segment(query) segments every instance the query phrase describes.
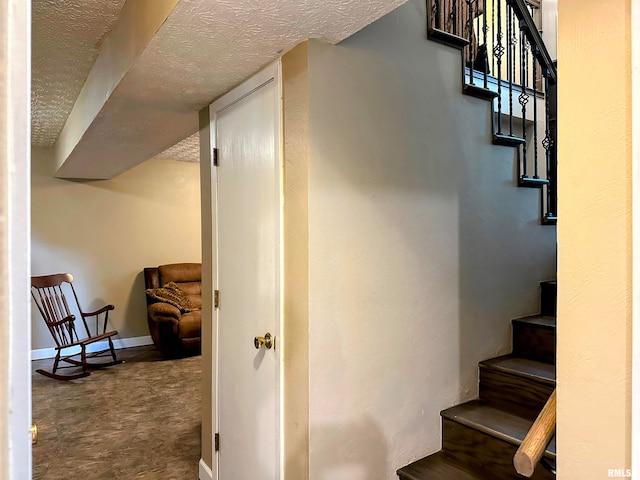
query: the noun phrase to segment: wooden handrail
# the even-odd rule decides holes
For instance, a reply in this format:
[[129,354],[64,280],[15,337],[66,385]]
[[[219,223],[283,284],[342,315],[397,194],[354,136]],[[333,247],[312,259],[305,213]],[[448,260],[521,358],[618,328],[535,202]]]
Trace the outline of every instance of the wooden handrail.
[[549,442],[555,433],[556,423],[556,391],[555,388],[553,392],[521,444],[514,456],[513,463],[516,470],[519,474],[527,477],[531,477]]

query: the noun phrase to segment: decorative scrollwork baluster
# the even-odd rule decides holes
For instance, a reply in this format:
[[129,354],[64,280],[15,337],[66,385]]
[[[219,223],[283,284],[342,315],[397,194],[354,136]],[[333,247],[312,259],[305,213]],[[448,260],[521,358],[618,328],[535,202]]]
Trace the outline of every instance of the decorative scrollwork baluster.
[[555,201],[555,171],[553,163],[553,156],[552,151],[555,147],[551,130],[551,95],[548,71],[545,69],[544,73],[545,95],[545,137],[542,142],[542,145],[545,150],[545,154],[547,174],[547,179],[549,183],[546,188],[546,217],[554,216],[556,208]]
[[517,64],[516,48],[518,41],[517,31],[516,27],[515,16],[512,10],[512,7],[509,7],[510,34],[509,39],[510,56],[511,60],[510,79],[509,101],[510,107],[510,122],[509,126],[510,132],[510,136],[514,136],[513,92],[513,87],[516,80],[516,62]]
[[442,0],[432,0],[431,8],[431,12],[433,17],[433,25],[434,25],[436,29],[442,29],[441,18],[441,10],[440,1]]
[[[492,0],[492,17],[491,15],[492,21],[492,45],[491,52],[494,51],[497,40],[496,17],[495,13],[496,7],[496,0]],[[496,62],[495,64],[496,59],[495,55],[492,55],[492,72],[495,72],[496,68]]]
[[457,0],[452,0],[452,5],[451,10],[449,14],[449,18],[452,26],[452,33],[455,35],[459,34],[458,33],[458,27],[457,22],[458,24],[457,11]]
[[497,12],[498,15],[497,22],[498,27],[497,32],[497,41],[493,53],[497,60],[497,69],[498,91],[497,102],[498,100],[497,127],[497,135],[503,135],[502,126],[502,98],[501,94],[502,90],[502,57],[505,53],[505,49],[502,43],[503,36],[502,23],[502,10],[501,1],[498,1]]
[[520,59],[521,92],[518,99],[521,106],[522,116],[522,137],[524,141],[522,145],[522,173],[521,178],[528,178],[527,159],[527,140],[526,117],[526,107],[529,100],[529,96],[526,89],[527,85],[528,71],[527,73],[528,57],[527,39],[521,30],[520,37]]

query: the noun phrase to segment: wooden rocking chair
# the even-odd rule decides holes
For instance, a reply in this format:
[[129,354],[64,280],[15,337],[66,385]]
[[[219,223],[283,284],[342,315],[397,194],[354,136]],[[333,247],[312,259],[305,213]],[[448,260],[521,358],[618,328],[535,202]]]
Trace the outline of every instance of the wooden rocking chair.
[[[81,378],[90,375],[90,369],[96,369],[123,363],[117,360],[115,351],[111,337],[117,335],[117,330],[107,331],[107,323],[109,311],[114,310],[114,305],[107,305],[93,312],[84,313],[81,307],[73,285],[73,275],[66,273],[43,276],[35,276],[31,278],[31,291],[33,299],[55,342],[57,352],[55,357],[52,372],[40,369],[36,370],[40,374],[59,380],[71,380]],[[76,316],[71,313],[67,299],[69,292],[73,293],[73,298],[81,317],[85,335],[81,337],[76,327]],[[109,348],[87,354],[87,346],[103,340],[108,340]],[[60,369],[81,367],[82,371],[66,375],[55,373]],[[100,363],[89,363],[87,359],[111,356],[111,361]],[[91,330],[89,324],[87,319],[95,316],[95,329]],[[62,350],[74,348],[75,352],[61,355]],[[61,361],[71,364],[70,366],[59,366]],[[80,359],[74,358],[79,355]],[[103,321],[101,325],[101,314]]]

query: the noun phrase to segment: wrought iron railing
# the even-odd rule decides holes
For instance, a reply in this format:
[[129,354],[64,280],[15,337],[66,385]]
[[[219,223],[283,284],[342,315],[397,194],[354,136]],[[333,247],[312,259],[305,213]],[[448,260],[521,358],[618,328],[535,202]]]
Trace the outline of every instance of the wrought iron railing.
[[463,53],[463,84],[465,94],[492,100],[493,106],[493,143],[515,147],[518,167],[518,184],[524,187],[541,188],[543,192],[541,204],[543,223],[554,224],[557,219],[557,130],[556,126],[557,102],[557,69],[541,37],[535,18],[541,18],[537,0],[427,0],[427,10],[429,37],[437,41],[461,48]]

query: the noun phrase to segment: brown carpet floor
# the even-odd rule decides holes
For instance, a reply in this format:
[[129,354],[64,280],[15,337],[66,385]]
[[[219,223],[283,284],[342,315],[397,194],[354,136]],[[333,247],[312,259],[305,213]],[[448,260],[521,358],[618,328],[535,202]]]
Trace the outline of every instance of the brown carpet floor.
[[173,479],[180,480],[197,479],[201,445],[201,356],[163,361],[153,346],[117,350],[118,358],[126,361],[122,364],[95,371],[88,377],[68,382],[54,380],[35,373],[36,368],[51,369],[52,359],[33,361],[33,420],[38,426],[38,444],[33,447],[33,480]]

